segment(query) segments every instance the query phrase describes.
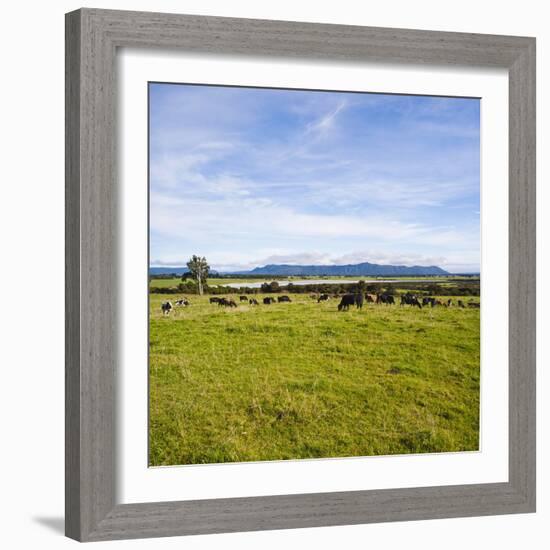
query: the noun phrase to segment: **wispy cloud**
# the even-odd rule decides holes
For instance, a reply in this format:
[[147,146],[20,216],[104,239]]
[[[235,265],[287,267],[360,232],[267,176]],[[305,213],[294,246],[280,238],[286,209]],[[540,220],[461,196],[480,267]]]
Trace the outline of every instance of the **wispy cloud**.
[[314,121],[307,125],[306,130],[306,134],[317,133],[321,135],[326,134],[330,129],[334,127],[335,122],[338,115],[348,104],[348,100],[340,100],[336,106],[332,110],[320,117],[320,119]]

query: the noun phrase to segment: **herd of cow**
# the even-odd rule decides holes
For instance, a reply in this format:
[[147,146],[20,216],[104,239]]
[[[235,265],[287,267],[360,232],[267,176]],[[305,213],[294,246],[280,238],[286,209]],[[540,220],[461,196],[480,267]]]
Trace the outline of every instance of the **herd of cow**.
[[[218,306],[233,307],[238,307],[235,301],[231,299],[221,298],[215,297],[211,297],[209,301],[212,304],[217,303]],[[276,301],[274,297],[265,297],[262,302],[266,305],[278,302],[291,302],[291,299],[286,295],[278,297]],[[239,296],[239,301],[248,303],[250,305],[259,305],[258,299],[253,298],[249,299],[248,296]]]
[[[344,311],[349,310],[349,307],[354,305],[361,310],[365,301],[369,303],[394,305],[395,301],[394,295],[382,293],[383,294],[347,294],[341,297],[341,300],[338,306],[338,311]],[[424,307],[451,307],[453,303],[452,299],[440,300],[433,297],[421,297],[411,293],[406,293],[400,296],[400,306],[411,305],[421,309]],[[479,302],[469,302],[467,306],[480,308]],[[327,300],[331,297],[326,294],[319,296],[318,301]],[[457,300],[457,306],[461,308],[466,307],[462,300]]]
[[[385,293],[373,294],[366,294],[359,293],[355,294],[335,295],[334,298],[340,298],[340,302],[337,307],[338,311],[347,311],[352,305],[361,310],[366,300],[367,303],[394,305],[395,301],[394,295]],[[400,296],[400,306],[410,305],[421,309],[424,307],[451,307],[453,303],[452,299],[440,300],[433,297],[419,296],[408,292]],[[163,315],[169,315],[175,306],[189,307],[190,303],[188,299],[183,298],[173,303],[169,301],[163,302],[161,308]],[[237,303],[232,299],[228,299],[224,297],[211,297],[208,301],[212,304],[216,304],[220,307],[238,308]],[[264,297],[262,301],[264,305],[269,305],[275,303],[292,302],[289,296],[283,295],[276,298],[272,297]],[[245,302],[250,305],[259,306],[260,304],[257,299],[243,295],[239,297],[239,302]],[[327,294],[317,295],[313,293],[310,297],[319,303],[331,299],[331,295]],[[461,308],[469,307],[476,308],[480,307],[479,302],[470,302],[466,304],[461,300],[457,300],[457,306]]]

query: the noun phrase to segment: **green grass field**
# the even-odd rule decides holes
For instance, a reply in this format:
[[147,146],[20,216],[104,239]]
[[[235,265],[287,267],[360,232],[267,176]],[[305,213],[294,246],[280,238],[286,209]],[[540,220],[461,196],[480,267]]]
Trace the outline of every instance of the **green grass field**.
[[337,299],[318,304],[306,295],[290,295],[294,303],[256,306],[242,305],[235,309],[226,309],[208,303],[209,297],[189,296],[192,305],[162,317],[160,303],[178,297],[150,294],[150,462],[152,466],[188,464],[477,450],[479,437],[480,326],[479,309],[433,308],[365,305],[362,311],[337,312]]
[[[171,278],[152,278],[149,283],[150,287],[164,288],[171,287],[176,287],[182,282],[181,277]],[[258,282],[258,280],[245,279],[234,277],[236,278],[209,278],[206,283],[211,286],[223,285],[225,284],[242,283],[245,287],[247,283],[254,282]]]

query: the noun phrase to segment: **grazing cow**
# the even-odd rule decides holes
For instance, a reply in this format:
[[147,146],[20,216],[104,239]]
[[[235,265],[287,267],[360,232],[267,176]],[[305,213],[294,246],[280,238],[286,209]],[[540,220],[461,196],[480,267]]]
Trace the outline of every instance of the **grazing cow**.
[[266,305],[268,305],[276,302],[275,298],[269,297],[264,297],[263,302]]
[[259,302],[254,298],[255,299],[250,299],[249,302],[250,305],[259,305]]
[[376,303],[377,297],[375,294],[367,294],[365,295],[367,303]]
[[184,306],[186,307],[190,305],[190,302],[185,298],[183,298],[175,302],[175,305],[178,306]]
[[362,294],[346,294],[342,296],[339,306],[338,304],[338,311],[348,311],[351,305],[356,305],[357,308],[360,309],[362,308],[364,302],[364,298]]
[[327,294],[321,294],[318,299],[318,303],[322,301],[328,301],[330,298],[331,297]]
[[422,309],[422,305],[418,299],[417,296],[409,293],[407,293],[401,296],[401,303],[400,301],[401,306],[406,305],[411,305],[416,306]]
[[480,308],[480,303],[476,302],[469,302],[468,305],[468,307],[475,308]]
[[435,300],[435,305],[437,306],[446,307],[446,304],[440,300]]
[[458,307],[463,308],[465,307],[463,301],[461,300],[459,300],[457,301]]
[[447,301],[447,307],[451,307],[452,305],[452,299],[449,298]]
[[220,298],[218,302],[218,306],[229,307],[237,307],[237,305],[233,299]]
[[342,296],[341,300],[338,306],[338,311],[348,311],[350,306],[355,304],[355,299],[354,295],[350,294],[347,294]]
[[173,307],[170,301],[169,301],[162,303],[161,308],[163,315],[169,315],[173,308]]
[[279,296],[277,300],[279,303],[284,302],[291,302],[291,300],[288,296],[284,295],[285,296]]
[[385,293],[381,293],[383,294],[377,294],[377,302],[375,303],[381,303],[390,305],[395,304],[395,301],[393,295]]
[[220,299],[219,297],[211,297],[209,300],[209,301],[211,304],[215,303],[219,303]]
[[243,295],[239,297],[240,302],[246,302],[248,301],[248,297]]

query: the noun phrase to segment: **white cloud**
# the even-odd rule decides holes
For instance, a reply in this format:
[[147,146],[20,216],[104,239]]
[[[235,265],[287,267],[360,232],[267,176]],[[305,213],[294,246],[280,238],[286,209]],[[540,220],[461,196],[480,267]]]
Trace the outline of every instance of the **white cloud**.
[[168,237],[195,234],[203,236],[207,234],[231,231],[234,235],[245,234],[265,235],[273,239],[280,235],[319,237],[366,237],[386,240],[391,239],[420,238],[426,243],[431,237],[439,242],[444,239],[453,238],[454,234],[450,231],[445,231],[439,235],[434,234],[432,228],[414,223],[404,223],[390,217],[369,215],[362,216],[334,214],[313,214],[296,211],[289,207],[276,204],[266,198],[240,197],[234,196],[244,194],[237,184],[232,190],[233,183],[229,181],[218,185],[218,189],[224,189],[223,200],[207,200],[195,198],[182,198],[151,192],[151,229]]
[[317,133],[321,135],[325,134],[327,132],[334,126],[336,119],[339,114],[348,104],[347,100],[342,100],[332,110],[313,122],[307,125],[305,134],[313,133]]

